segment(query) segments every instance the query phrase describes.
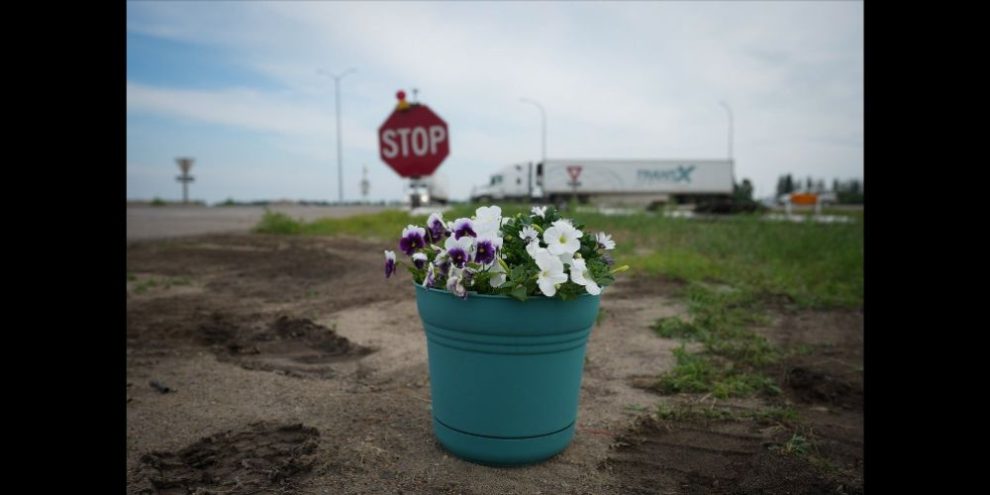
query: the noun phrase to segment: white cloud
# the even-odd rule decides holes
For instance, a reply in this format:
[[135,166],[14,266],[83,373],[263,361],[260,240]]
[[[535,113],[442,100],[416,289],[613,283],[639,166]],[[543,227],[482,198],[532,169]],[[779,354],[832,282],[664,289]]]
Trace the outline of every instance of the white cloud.
[[393,106],[395,89],[419,87],[420,97],[450,123],[453,154],[441,169],[449,171],[453,195],[464,197],[472,185],[459,182],[485,176],[476,168],[539,158],[539,112],[517,100],[525,96],[542,102],[547,111],[549,157],[722,157],[726,150],[726,115],[717,102],[724,99],[734,107],[736,130],[735,153],[740,177],[751,177],[767,191],[781,174],[809,169],[817,176],[862,176],[862,5],[856,2],[682,3],[673,2],[550,3],[328,3],[250,2],[193,4],[129,3],[128,30],[179,41],[224,47],[250,68],[286,86],[282,92],[235,88],[207,91],[128,83],[128,111],[162,114],[277,134],[275,141],[287,154],[324,161],[334,157],[333,81],[315,74],[318,67],[337,72],[351,66],[359,69],[341,84],[345,164],[377,159],[377,129]]

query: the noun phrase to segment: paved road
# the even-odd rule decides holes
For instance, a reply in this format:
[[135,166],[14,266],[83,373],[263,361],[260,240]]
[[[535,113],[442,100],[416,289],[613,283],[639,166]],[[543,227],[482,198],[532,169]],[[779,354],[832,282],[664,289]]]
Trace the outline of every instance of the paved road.
[[[158,207],[128,205],[127,210],[127,240],[153,239],[175,237],[210,233],[247,232],[257,224],[263,216],[264,208],[251,206],[237,207],[168,206]],[[358,214],[379,212],[391,208],[382,206],[269,206],[270,210],[279,212],[308,221],[323,217],[345,217]]]

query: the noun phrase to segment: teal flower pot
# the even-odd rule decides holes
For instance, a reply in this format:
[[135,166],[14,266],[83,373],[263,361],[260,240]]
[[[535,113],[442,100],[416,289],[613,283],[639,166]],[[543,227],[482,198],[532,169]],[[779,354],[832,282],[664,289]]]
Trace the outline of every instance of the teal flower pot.
[[570,301],[541,297],[532,297],[523,302],[508,297],[471,294],[465,301],[445,291],[424,288],[416,285],[417,307],[427,335],[434,432],[439,442],[453,454],[468,461],[492,465],[521,465],[543,461],[564,450],[572,440],[575,430],[581,381],[587,341],[598,316],[600,296],[584,295]]

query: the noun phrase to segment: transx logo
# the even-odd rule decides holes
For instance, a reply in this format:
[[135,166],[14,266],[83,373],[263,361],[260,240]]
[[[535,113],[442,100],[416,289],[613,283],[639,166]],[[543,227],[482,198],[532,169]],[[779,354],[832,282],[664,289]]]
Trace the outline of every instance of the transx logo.
[[691,179],[690,175],[696,167],[694,165],[686,166],[683,165],[673,169],[659,170],[647,170],[639,169],[637,175],[639,180],[656,181],[683,182],[691,183]]

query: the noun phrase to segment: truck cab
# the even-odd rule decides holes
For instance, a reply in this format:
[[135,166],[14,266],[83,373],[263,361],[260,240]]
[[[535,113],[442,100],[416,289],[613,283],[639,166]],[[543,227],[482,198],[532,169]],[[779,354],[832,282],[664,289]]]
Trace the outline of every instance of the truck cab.
[[445,177],[434,174],[435,175],[410,179],[405,191],[405,197],[412,208],[430,205],[446,205],[448,201],[448,197]]
[[507,166],[500,169],[491,176],[488,184],[476,187],[472,190],[471,199],[475,201],[485,202],[510,199],[527,200],[533,196],[537,186],[534,180],[533,173],[533,163],[522,163]]

